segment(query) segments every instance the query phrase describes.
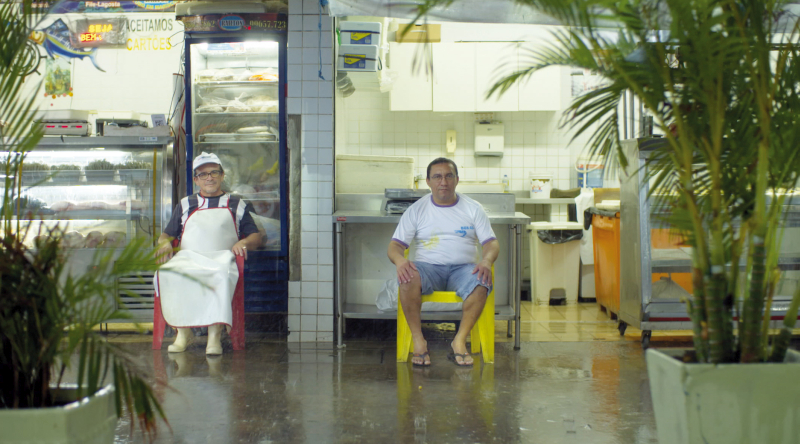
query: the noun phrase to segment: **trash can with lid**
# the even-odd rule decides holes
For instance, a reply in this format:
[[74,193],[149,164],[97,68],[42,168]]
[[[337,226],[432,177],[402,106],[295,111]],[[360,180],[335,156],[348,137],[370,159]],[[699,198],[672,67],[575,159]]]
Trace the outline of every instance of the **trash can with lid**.
[[534,222],[529,225],[531,277],[532,300],[535,304],[544,305],[549,304],[551,299],[566,299],[566,304],[577,304],[578,292],[580,253],[580,240],[582,236],[582,224],[575,222]]

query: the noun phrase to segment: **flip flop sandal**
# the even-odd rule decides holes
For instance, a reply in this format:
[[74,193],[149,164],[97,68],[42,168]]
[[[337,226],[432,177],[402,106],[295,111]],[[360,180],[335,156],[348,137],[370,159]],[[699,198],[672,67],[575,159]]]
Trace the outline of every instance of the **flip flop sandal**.
[[[456,366],[463,367],[472,367],[474,364],[474,360],[473,363],[468,364],[464,362],[466,357],[471,355],[469,353],[459,354],[460,353],[455,353],[453,352],[448,354],[447,359],[453,362]],[[457,357],[461,357],[462,359],[462,363],[458,363],[456,359]]]
[[422,359],[422,363],[414,363],[412,360],[412,365],[416,367],[427,367],[431,365],[431,362],[425,363],[425,356],[431,357],[428,351],[425,352],[421,354],[413,353],[412,352],[412,357],[415,358],[420,358]]

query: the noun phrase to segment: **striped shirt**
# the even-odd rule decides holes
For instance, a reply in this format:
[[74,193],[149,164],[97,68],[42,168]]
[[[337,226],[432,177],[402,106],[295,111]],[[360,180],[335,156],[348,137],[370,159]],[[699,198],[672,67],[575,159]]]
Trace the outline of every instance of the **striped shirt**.
[[175,238],[181,239],[185,222],[192,213],[196,210],[201,209],[225,207],[227,206],[235,217],[236,228],[240,239],[244,239],[251,234],[260,232],[250,213],[255,211],[252,205],[239,197],[225,194],[219,196],[206,198],[195,194],[183,198],[175,208],[168,224],[163,233]]

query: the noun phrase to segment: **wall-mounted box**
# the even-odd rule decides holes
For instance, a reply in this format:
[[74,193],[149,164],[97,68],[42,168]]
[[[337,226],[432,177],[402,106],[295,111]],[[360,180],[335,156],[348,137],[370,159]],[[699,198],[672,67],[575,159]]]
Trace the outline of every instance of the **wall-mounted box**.
[[396,42],[401,43],[413,42],[420,43],[428,42],[432,43],[441,41],[441,25],[437,24],[420,25],[418,24],[412,25],[404,35],[403,31],[407,28],[407,24],[400,24],[396,32]]
[[475,141],[475,156],[502,156],[504,153],[504,124],[486,124],[476,123],[474,127]]
[[376,72],[378,64],[378,46],[374,45],[343,45],[339,45],[339,53],[337,63],[337,70],[342,71],[369,72]]
[[341,44],[364,45],[380,45],[381,22],[368,22],[342,21],[339,26],[341,38]]

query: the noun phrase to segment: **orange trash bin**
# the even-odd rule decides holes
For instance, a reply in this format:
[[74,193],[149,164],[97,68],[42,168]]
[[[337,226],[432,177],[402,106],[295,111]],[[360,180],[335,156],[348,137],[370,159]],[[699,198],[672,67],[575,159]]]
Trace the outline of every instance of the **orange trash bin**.
[[592,213],[592,229],[595,283],[595,292],[597,303],[616,316],[619,312],[620,302],[620,213],[589,209]]

